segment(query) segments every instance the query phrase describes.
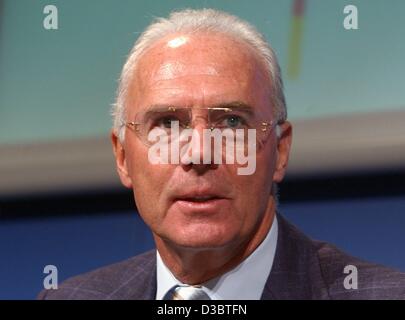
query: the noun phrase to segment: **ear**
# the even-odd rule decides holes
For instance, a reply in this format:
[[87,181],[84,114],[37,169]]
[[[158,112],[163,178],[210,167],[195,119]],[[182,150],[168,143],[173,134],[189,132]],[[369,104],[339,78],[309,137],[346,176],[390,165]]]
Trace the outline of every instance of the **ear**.
[[277,148],[277,152],[276,167],[273,176],[273,181],[277,183],[281,182],[285,175],[288,163],[291,145],[292,143],[292,126],[290,122],[286,121],[279,125],[280,129],[280,136],[278,139]]
[[132,181],[128,172],[128,170],[126,158],[126,153],[123,145],[114,131],[114,129],[111,133],[111,138],[116,165],[118,174],[123,185],[128,188],[132,188]]

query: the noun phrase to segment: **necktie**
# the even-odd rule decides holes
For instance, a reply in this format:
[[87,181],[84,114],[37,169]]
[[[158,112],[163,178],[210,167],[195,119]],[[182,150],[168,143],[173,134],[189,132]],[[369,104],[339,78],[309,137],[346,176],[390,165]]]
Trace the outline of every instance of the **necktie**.
[[192,286],[185,285],[181,286],[175,286],[170,290],[168,292],[163,299],[164,300],[211,300],[207,293],[205,293],[203,289],[199,286]]

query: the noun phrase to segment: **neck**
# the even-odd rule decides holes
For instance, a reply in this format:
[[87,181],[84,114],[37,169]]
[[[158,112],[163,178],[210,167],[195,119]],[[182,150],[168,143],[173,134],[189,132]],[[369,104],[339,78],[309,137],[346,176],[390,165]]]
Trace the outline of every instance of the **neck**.
[[261,220],[249,239],[243,241],[232,243],[227,246],[219,248],[200,249],[180,247],[155,235],[156,246],[163,261],[168,268],[179,281],[191,285],[200,284],[223,274],[234,268],[247,258],[250,254],[254,252],[268,234],[274,220],[275,212],[275,202],[273,197],[270,197],[267,208]]

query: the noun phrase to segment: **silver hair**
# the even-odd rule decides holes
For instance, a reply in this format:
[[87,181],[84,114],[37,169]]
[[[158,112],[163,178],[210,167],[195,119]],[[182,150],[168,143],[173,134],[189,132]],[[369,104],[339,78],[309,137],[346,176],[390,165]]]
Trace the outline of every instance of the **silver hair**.
[[127,59],[120,76],[116,102],[113,106],[112,111],[114,132],[117,134],[121,142],[124,142],[125,134],[126,111],[125,102],[129,87],[137,64],[142,54],[156,42],[168,35],[181,32],[183,33],[212,32],[224,34],[241,41],[245,43],[253,49],[263,61],[267,73],[272,85],[272,101],[271,102],[274,107],[274,117],[278,123],[285,121],[287,117],[287,113],[280,68],[275,53],[262,34],[261,34],[249,23],[233,15],[220,11],[212,9],[202,9],[198,10],[188,9],[172,12],[168,18],[157,18],[156,21],[149,25],[136,41]]

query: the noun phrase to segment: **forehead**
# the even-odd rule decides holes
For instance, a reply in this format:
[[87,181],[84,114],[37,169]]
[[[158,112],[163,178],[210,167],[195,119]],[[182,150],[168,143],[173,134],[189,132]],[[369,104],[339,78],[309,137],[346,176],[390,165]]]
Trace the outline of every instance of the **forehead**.
[[196,106],[205,107],[230,101],[240,101],[247,104],[258,105],[258,100],[266,94],[269,88],[269,82],[262,63],[252,49],[245,44],[228,36],[211,33],[189,35],[185,34],[176,34],[168,36],[158,41],[141,56],[131,82],[128,96],[129,108],[134,110],[144,109],[153,104],[173,104],[181,106]]

